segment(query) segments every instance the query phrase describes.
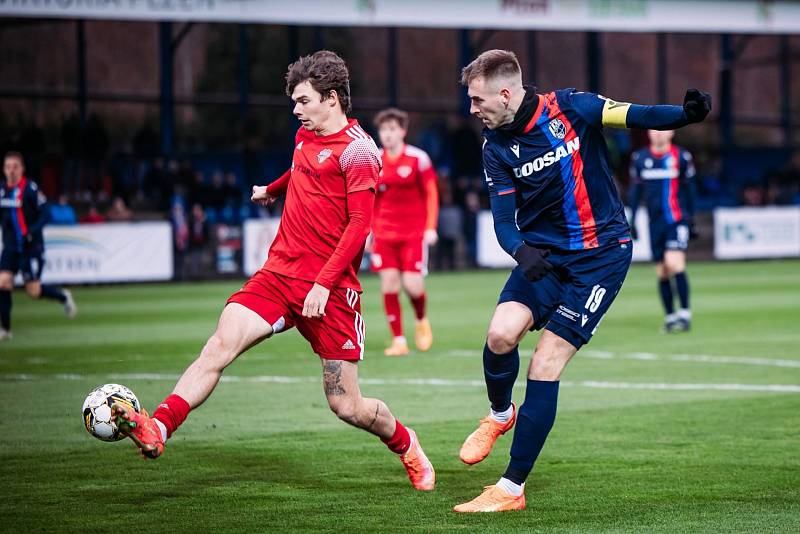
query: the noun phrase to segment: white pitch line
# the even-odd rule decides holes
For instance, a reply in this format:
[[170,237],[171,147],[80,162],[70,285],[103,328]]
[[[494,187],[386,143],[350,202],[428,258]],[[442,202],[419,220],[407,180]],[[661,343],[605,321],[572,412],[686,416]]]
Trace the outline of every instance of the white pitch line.
[[789,368],[800,368],[800,360],[784,359],[775,359],[750,357],[704,355],[678,354],[661,355],[643,352],[621,353],[588,350],[578,353],[578,357],[585,357],[597,359],[617,359],[651,361],[665,361],[720,364],[732,364],[766,366]]
[[612,389],[631,389],[654,390],[704,391],[708,390],[723,391],[766,392],[793,393],[800,393],[800,385],[779,385],[771,384],[767,385],[755,384],[740,384],[688,383],[684,384],[666,383],[639,383],[617,382],[591,381],[582,381],[577,384],[589,388]]
[[[654,353],[645,352],[616,353],[609,351],[604,351],[588,349],[578,353],[577,357],[583,357],[595,359],[610,360],[618,359],[642,361],[661,361],[684,362],[727,365],[731,364],[779,367],[784,368],[800,368],[800,360],[751,357],[704,355],[678,354],[659,355]],[[457,357],[480,357],[482,352],[475,350],[458,349],[446,352],[446,356]]]
[[[597,389],[624,389],[682,391],[726,391],[749,392],[800,393],[800,385],[760,384],[694,383],[667,383],[596,381],[561,381],[561,387],[581,387]],[[49,375],[27,374],[0,374],[0,381],[44,381],[48,380],[67,381],[81,381],[95,378],[99,381],[106,380],[117,380],[122,381],[135,380],[176,381],[179,375],[173,374],[147,373],[121,373],[104,375],[58,374]],[[381,379],[377,378],[362,378],[359,383],[369,385],[417,386],[462,387],[485,387],[484,380],[471,380],[431,378]],[[264,383],[287,384],[318,383],[322,381],[320,377],[298,376],[257,375],[253,376],[223,375],[220,381],[234,383]],[[525,382],[517,382],[516,386],[524,386]]]

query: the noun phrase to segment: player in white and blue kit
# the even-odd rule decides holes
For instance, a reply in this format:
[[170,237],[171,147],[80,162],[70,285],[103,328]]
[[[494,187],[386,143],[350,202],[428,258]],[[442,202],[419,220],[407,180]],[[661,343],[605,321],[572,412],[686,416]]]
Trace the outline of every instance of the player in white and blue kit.
[[[462,83],[468,87],[472,113],[484,122],[483,162],[497,237],[502,248],[518,262],[503,290],[489,326],[483,360],[491,411],[464,443],[459,456],[470,465],[485,459],[497,438],[516,425],[508,468],[496,485],[489,486],[476,498],[453,509],[458,512],[484,512],[524,509],[524,484],[555,420],[560,375],[572,356],[590,339],[622,285],[631,261],[630,230],[609,167],[602,127],[672,129],[703,120],[710,110],[710,96],[694,89],[687,91],[683,106],[644,106],[614,101],[595,94],[566,89],[539,95],[533,87],[523,86],[521,70],[513,52],[490,49],[462,70]],[[530,363],[524,403],[516,410],[510,399],[519,368],[518,345],[528,331],[544,328]]]
[[[629,193],[629,205],[631,209],[631,222],[635,221],[637,209],[643,198],[648,212],[652,258],[655,263],[661,299],[665,310],[664,331],[669,333],[690,330],[691,314],[689,303],[689,285],[686,273],[686,252],[689,240],[695,234],[693,221],[695,201],[693,177],[695,170],[691,155],[687,150],[672,144],[673,131],[648,130],[650,145],[632,154],[630,169],[631,186]],[[674,310],[672,279],[678,294],[680,306],[678,311]],[[633,238],[637,238],[635,226],[631,224]]]

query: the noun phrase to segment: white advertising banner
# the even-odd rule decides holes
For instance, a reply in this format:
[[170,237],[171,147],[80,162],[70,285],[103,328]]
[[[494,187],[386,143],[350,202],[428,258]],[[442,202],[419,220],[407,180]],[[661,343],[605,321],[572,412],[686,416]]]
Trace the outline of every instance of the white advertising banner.
[[512,267],[516,266],[516,261],[506,252],[501,247],[496,237],[494,229],[492,213],[488,210],[484,210],[478,214],[477,223],[477,264],[482,267],[497,268]]
[[243,241],[243,270],[246,275],[250,276],[263,266],[267,258],[268,250],[272,243],[276,235],[279,226],[280,218],[270,218],[268,219],[249,219],[244,222]]
[[171,225],[165,222],[85,224],[72,226],[48,226],[44,228],[45,250],[45,263],[41,281],[49,283],[97,283],[170,280],[173,276],[173,246]]
[[800,3],[789,0],[568,0],[403,0],[305,0],[302,4],[281,0],[0,0],[0,16],[25,17],[203,21],[268,23],[274,24],[414,27],[529,29],[547,30],[645,32],[662,31],[675,32],[800,33]]
[[[637,262],[648,262],[652,260],[651,242],[649,232],[649,217],[646,209],[641,208],[637,210],[636,219],[634,223],[636,227],[638,238],[633,241],[633,246],[632,261]],[[630,221],[630,211],[626,207],[626,216]]]
[[800,256],[800,207],[768,207],[764,208],[719,208],[714,211],[714,256],[718,259],[738,259],[761,258],[792,257]]

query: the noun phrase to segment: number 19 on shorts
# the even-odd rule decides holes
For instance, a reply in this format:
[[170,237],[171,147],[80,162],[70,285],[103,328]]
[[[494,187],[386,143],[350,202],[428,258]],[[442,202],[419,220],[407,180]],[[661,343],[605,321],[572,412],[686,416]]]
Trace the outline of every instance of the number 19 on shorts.
[[593,313],[598,309],[606,292],[606,289],[599,285],[595,285],[592,289],[591,293],[585,304],[586,309]]

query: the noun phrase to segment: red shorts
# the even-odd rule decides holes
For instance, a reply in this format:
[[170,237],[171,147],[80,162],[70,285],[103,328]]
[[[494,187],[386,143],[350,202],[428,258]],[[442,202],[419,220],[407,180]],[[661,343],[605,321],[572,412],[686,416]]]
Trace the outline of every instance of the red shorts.
[[374,239],[371,261],[372,270],[376,272],[386,269],[397,269],[403,272],[409,272],[427,274],[427,247],[424,243],[422,237],[416,237],[406,240],[382,240],[378,238]]
[[365,332],[364,322],[360,312],[360,294],[351,288],[333,288],[325,308],[325,315],[320,318],[309,318],[301,316],[306,295],[313,286],[313,282],[288,277],[261,269],[248,280],[243,287],[229,298],[227,303],[238,303],[257,313],[272,326],[274,334],[296,326],[301,335],[310,343],[314,352],[324,359],[341,360],[363,360]]

